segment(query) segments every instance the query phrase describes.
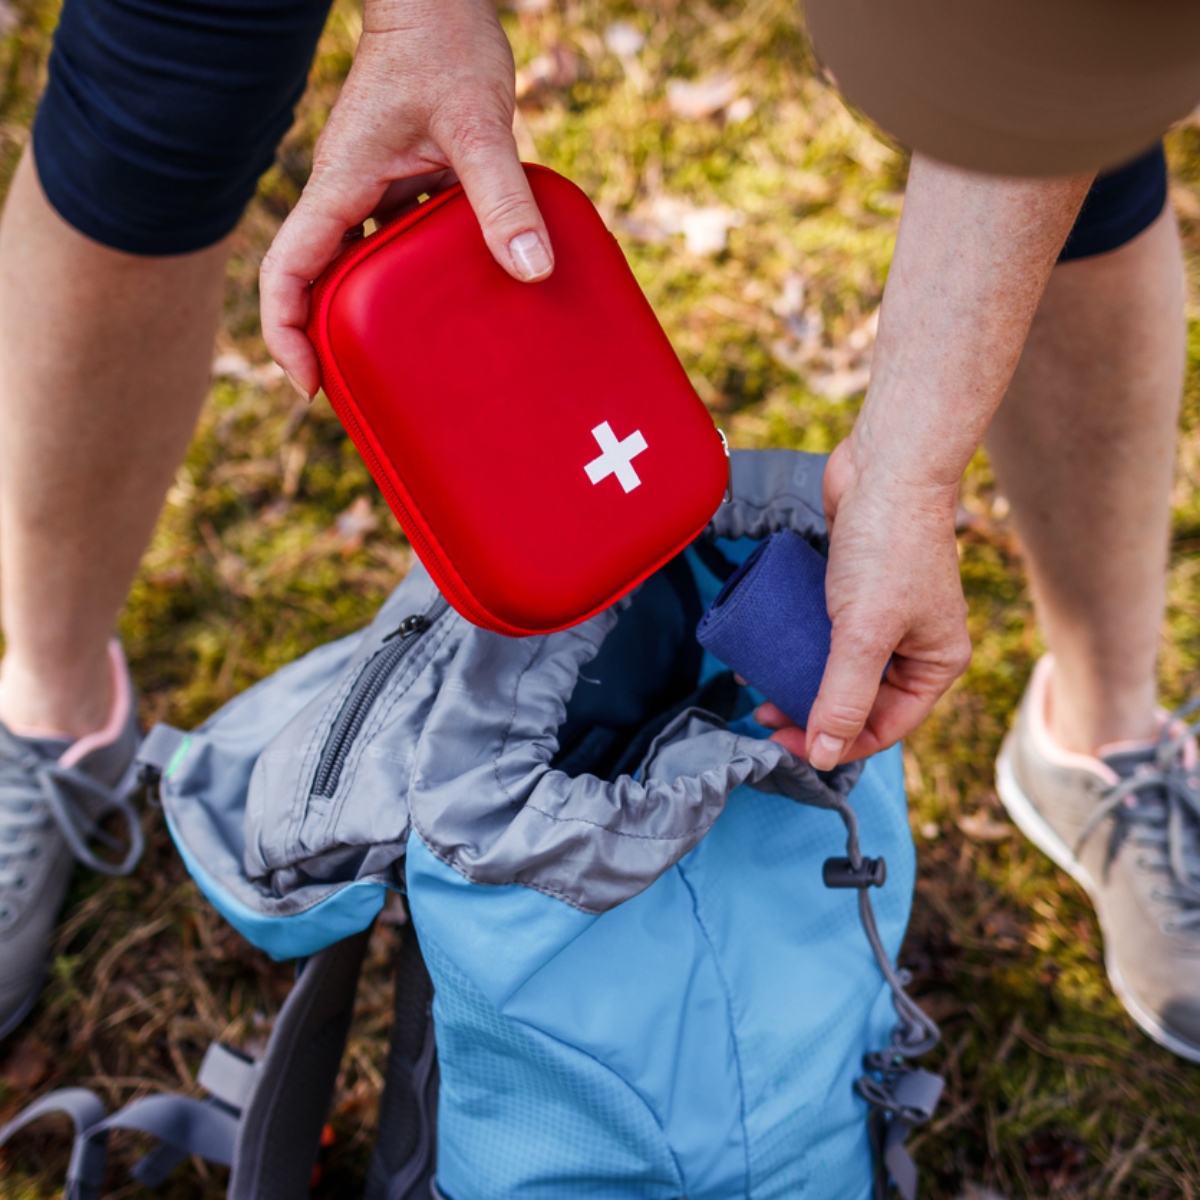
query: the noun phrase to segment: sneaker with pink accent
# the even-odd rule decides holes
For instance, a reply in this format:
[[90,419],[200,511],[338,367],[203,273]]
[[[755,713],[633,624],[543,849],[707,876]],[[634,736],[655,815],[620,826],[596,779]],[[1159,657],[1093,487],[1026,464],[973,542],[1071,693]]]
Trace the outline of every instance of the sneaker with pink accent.
[[1158,742],[1115,744],[1096,757],[1065,751],[1052,740],[1045,721],[1047,691],[1054,661],[1047,655],[1040,660],[997,761],[997,790],[1010,816],[1026,836],[1084,888],[1096,909],[1104,941],[1106,969],[1116,994],[1135,1021],[1151,1038],[1182,1057],[1200,1062],[1200,778],[1195,733],[1200,723],[1185,723],[1200,701],[1164,719]]
[[[103,729],[74,741],[68,738],[19,736],[0,723],[0,1039],[16,1028],[32,1008],[40,992],[51,939],[76,860],[108,875],[128,874],[137,863],[143,848],[142,829],[129,797],[133,783],[133,763],[139,739],[131,683],[121,649],[115,641],[109,645],[114,688],[113,708]],[[126,826],[124,838],[116,838],[103,825],[114,814]],[[107,858],[96,852],[105,846]]]

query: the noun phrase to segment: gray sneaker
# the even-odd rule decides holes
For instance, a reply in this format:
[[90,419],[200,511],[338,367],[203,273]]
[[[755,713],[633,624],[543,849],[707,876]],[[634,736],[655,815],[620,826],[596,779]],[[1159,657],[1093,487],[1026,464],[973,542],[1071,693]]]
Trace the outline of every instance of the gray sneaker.
[[1184,1058],[1200,1062],[1200,769],[1193,727],[1181,720],[1195,705],[1165,721],[1159,742],[1113,746],[1099,758],[1065,751],[1052,741],[1045,722],[1047,690],[1054,661],[1047,655],[1039,663],[997,761],[997,790],[1011,817],[1026,836],[1085,889],[1097,913],[1104,940],[1106,968],[1115,993],[1138,1025],[1154,1040]]
[[[15,1029],[33,1007],[40,991],[51,938],[75,860],[106,874],[127,874],[133,869],[144,847],[141,826],[129,798],[138,734],[130,680],[120,647],[113,642],[110,651],[114,680],[114,708],[104,729],[73,742],[66,739],[18,737],[0,723],[0,1039]],[[118,814],[128,828],[125,840],[115,838],[99,825],[110,814]],[[91,847],[98,844],[107,848],[112,856],[102,859]]]

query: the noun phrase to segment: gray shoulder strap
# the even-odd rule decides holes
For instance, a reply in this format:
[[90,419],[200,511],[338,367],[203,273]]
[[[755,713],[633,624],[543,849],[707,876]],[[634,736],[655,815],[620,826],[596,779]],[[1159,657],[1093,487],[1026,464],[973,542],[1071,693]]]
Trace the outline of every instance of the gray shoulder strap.
[[410,922],[406,927],[396,969],[393,1020],[386,1075],[377,1124],[376,1145],[369,1169],[364,1200],[429,1200],[435,1161],[438,1072],[432,1014],[433,986],[423,960],[415,930]]
[[148,1186],[157,1186],[177,1163],[191,1153],[226,1166],[232,1160],[237,1117],[218,1104],[177,1095],[156,1095],[140,1098],[106,1118],[102,1101],[87,1089],[65,1089],[47,1094],[29,1106],[0,1131],[0,1146],[28,1125],[49,1115],[67,1115],[75,1127],[75,1136],[64,1189],[64,1200],[98,1200],[106,1167],[108,1131],[116,1129],[139,1132],[157,1139],[161,1144],[134,1167],[134,1177]]
[[142,1097],[107,1117],[101,1099],[87,1089],[62,1089],[36,1100],[0,1130],[0,1147],[31,1123],[51,1115],[66,1115],[74,1125],[75,1134],[63,1200],[99,1200],[106,1165],[107,1135],[113,1129],[136,1131],[153,1137],[160,1143],[135,1166],[133,1176],[146,1186],[155,1187],[189,1154],[232,1168],[228,1194],[230,1200],[297,1200],[306,1195],[348,1033],[356,988],[370,929],[308,958],[274,1025],[264,1058],[257,1063],[222,1045],[210,1046],[197,1080],[210,1094],[204,1099],[168,1094]]
[[240,1119],[228,1194],[229,1200],[292,1200],[306,1196],[349,1030],[359,975],[370,932],[370,928],[307,959],[274,1025],[266,1051],[254,1069],[253,1091]]
[[75,1133],[72,1152],[64,1188],[64,1200],[97,1200],[103,1179],[106,1157],[106,1134],[101,1133],[94,1139],[88,1139],[87,1132],[103,1120],[105,1113],[104,1104],[94,1092],[79,1087],[51,1092],[28,1106],[0,1129],[0,1147],[29,1125],[49,1115],[65,1115],[71,1120]]

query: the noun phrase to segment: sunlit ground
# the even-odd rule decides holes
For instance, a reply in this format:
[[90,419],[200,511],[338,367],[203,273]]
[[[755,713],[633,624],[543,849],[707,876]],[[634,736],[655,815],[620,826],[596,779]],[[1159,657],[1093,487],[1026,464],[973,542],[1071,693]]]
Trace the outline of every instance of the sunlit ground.
[[[773,0],[721,4],[548,2],[505,14],[520,70],[522,152],[571,176],[593,197],[616,232],[694,382],[735,445],[829,450],[848,431],[866,382],[875,319],[903,197],[906,159],[859,126],[813,72],[789,2]],[[938,1057],[951,1082],[936,1121],[917,1141],[927,1197],[1104,1196],[1172,1197],[1200,1195],[1195,1116],[1200,1107],[1200,1072],[1153,1046],[1125,1017],[1104,979],[1097,926],[1078,889],[1014,834],[992,792],[992,759],[1039,648],[1015,546],[982,456],[964,483],[961,546],[976,652],[972,668],[906,750],[912,817],[922,868],[905,960],[946,1035]],[[122,622],[146,719],[192,725],[241,689],[312,646],[361,625],[410,564],[410,551],[325,402],[300,403],[267,360],[257,328],[257,263],[305,179],[312,143],[349,64],[361,22],[350,3],[337,4],[295,126],[237,236],[210,403]],[[174,856],[157,811],[146,812],[150,851],[133,880],[78,877],[42,1005],[0,1058],[0,1122],[34,1095],[66,1083],[94,1087],[112,1105],[151,1089],[189,1086],[205,1046],[214,1037],[255,1048],[288,985],[289,969],[267,963],[205,906]],[[388,966],[399,932],[386,925],[377,930],[332,1122],[337,1134],[317,1195],[344,1196],[366,1165],[389,1020]],[[1197,689],[1200,648],[1200,401],[1196,324],[1185,414],[1162,688],[1172,704]],[[52,4],[0,5],[0,179],[7,180],[27,135],[53,26]],[[0,1196],[29,1200],[60,1195],[67,1143],[52,1126],[0,1159]],[[1200,206],[1200,128],[1175,132],[1169,145],[1193,278]],[[223,1195],[224,1173],[182,1167],[162,1194],[178,1198]],[[124,1181],[137,1146],[114,1138],[113,1196],[151,1195]]]

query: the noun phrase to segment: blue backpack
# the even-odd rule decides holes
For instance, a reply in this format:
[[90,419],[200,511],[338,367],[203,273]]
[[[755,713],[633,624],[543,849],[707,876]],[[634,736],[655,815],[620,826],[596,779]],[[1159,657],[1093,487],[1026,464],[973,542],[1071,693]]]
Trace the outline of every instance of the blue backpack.
[[821,776],[773,741],[751,716],[757,698],[698,645],[695,625],[734,567],[772,530],[790,528],[822,547],[821,457],[780,451],[734,453],[732,495],[704,537],[623,601],[577,628],[518,640],[473,627],[448,608],[425,571],[415,567],[366,630],[316,650],[235,699],[191,734],[156,726],[139,756],[186,866],[208,899],[253,944],[301,967],[260,1062],[214,1045],[198,1075],[206,1099],[151,1095],[108,1117],[93,1094],[75,1088],[43,1098],[0,1133],[0,1142],[46,1112],[67,1112],[77,1124],[68,1200],[97,1197],[108,1129],[141,1129],[161,1142],[135,1172],[153,1184],[191,1152],[232,1166],[229,1195],[237,1200],[293,1200],[304,1195],[337,1076],[367,934],[389,891],[404,893],[411,917],[397,967],[396,1011],[367,1196],[372,1200],[560,1200],[569,1196],[610,1200],[867,1200],[894,1183],[905,1200],[915,1195],[915,1171],[902,1143],[907,1130],[933,1112],[942,1081],[908,1063],[938,1040],[893,965],[907,921],[915,873],[899,748]]

